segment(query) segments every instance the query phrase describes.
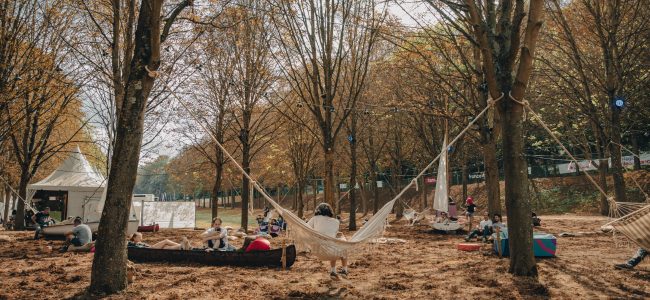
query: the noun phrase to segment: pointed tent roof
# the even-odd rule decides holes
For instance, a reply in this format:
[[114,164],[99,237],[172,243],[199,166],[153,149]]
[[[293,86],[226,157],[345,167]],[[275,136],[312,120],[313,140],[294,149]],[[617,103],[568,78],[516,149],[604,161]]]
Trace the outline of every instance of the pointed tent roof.
[[90,164],[77,146],[76,148],[68,157],[57,169],[44,179],[36,183],[28,185],[28,189],[33,190],[57,190],[81,188],[94,188],[103,187],[105,183],[105,180],[102,174],[98,173]]

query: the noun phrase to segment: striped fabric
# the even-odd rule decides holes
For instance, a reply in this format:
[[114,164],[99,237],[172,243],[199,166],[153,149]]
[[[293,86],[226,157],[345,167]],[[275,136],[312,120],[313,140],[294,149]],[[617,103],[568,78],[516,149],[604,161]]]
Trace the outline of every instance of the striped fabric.
[[616,220],[612,225],[615,229],[622,233],[632,241],[642,248],[646,249],[650,249],[650,205],[648,205],[643,208],[633,213]]

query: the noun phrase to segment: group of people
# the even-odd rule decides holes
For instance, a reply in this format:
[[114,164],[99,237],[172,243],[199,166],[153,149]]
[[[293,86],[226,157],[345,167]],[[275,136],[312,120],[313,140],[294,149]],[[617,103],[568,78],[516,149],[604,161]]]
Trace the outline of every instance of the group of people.
[[[480,236],[485,243],[489,242],[489,237],[490,237],[499,230],[506,228],[506,224],[502,223],[502,218],[500,214],[494,214],[491,220],[488,212],[484,212],[483,219],[465,238],[465,241],[469,241],[473,238]],[[627,269],[632,269],[647,257],[650,251],[643,248],[639,248],[634,256],[624,263],[617,264],[613,267],[620,270]],[[473,215],[476,209],[476,206],[473,202],[472,198],[468,196],[466,203],[466,212],[465,214],[469,220]],[[537,227],[541,226],[541,219],[537,216],[535,212],[532,212],[531,221],[533,227]]]
[[491,220],[488,212],[485,212],[482,221],[477,225],[475,229],[471,231],[469,235],[465,239],[465,241],[469,241],[473,238],[481,236],[484,243],[489,242],[489,237],[490,237],[499,230],[506,228],[506,225],[502,222],[502,218],[500,214],[494,214]]
[[263,216],[259,215],[255,218],[258,225],[257,229],[255,230],[255,234],[266,236],[276,237],[281,235],[282,231],[286,230],[287,225],[282,216],[280,216],[276,219],[270,217],[270,209],[267,207],[265,207]]

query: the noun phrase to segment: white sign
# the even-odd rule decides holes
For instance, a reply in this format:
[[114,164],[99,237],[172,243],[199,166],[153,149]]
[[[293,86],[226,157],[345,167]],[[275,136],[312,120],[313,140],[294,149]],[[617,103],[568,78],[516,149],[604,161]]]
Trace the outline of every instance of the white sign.
[[483,179],[485,178],[485,174],[484,172],[481,172],[477,173],[469,174],[469,179]]
[[382,186],[383,188],[383,181],[376,181],[377,187],[381,188]]
[[348,185],[346,183],[342,183],[339,185],[340,189],[346,189]]

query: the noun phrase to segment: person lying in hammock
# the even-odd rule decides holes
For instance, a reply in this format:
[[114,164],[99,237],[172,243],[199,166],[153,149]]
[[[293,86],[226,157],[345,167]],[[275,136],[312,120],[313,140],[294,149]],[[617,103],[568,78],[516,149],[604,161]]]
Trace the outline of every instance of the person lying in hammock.
[[485,212],[483,218],[483,219],[479,224],[465,239],[465,241],[469,241],[471,239],[480,235],[482,236],[484,242],[487,241],[488,235],[489,237],[492,233],[491,227],[492,225],[492,220],[490,220],[488,212]]
[[181,243],[177,243],[170,240],[166,239],[155,244],[151,245],[143,242],[143,237],[141,233],[137,232],[132,234],[127,244],[128,247],[139,248],[165,249],[170,250],[192,250],[192,245],[186,237],[181,237]]
[[639,248],[634,256],[625,263],[615,265],[615,268],[620,270],[625,269],[632,269],[641,262],[644,258],[648,256],[649,251],[643,248]]
[[216,216],[213,220],[213,226],[201,234],[201,237],[204,242],[207,242],[208,247],[208,251],[216,250],[223,251],[234,251],[236,250],[233,246],[229,245],[228,240],[227,228],[222,227],[222,219]]
[[[334,238],[345,239],[341,233],[339,236],[339,229],[340,221],[334,217],[333,210],[329,204],[325,203],[320,203],[316,208],[314,216],[307,222],[309,226],[327,236]],[[330,261],[331,270],[329,275],[333,278],[338,278],[338,274],[345,276],[348,276],[347,257],[340,257],[342,268],[341,272],[337,274],[336,263],[336,259]]]

